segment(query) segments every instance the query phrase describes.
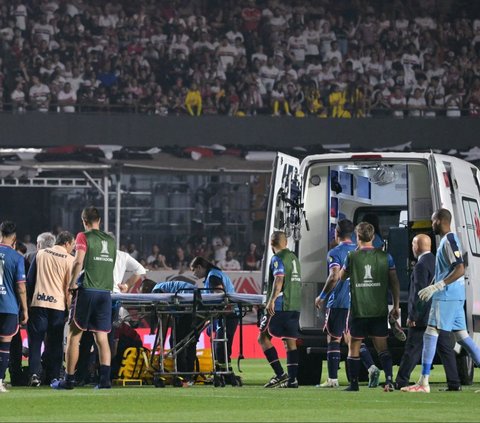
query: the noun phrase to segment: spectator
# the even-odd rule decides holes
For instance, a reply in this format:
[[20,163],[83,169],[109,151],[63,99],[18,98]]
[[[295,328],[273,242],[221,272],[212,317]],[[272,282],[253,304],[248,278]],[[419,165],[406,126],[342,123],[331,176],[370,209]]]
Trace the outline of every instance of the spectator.
[[190,261],[191,261],[189,257],[187,257],[184,250],[181,246],[177,246],[175,251],[175,255],[172,261],[172,268],[179,271],[178,272],[180,275],[189,269]]
[[425,98],[422,94],[422,90],[420,88],[416,88],[412,97],[411,95],[407,102],[408,113],[409,111],[409,116],[414,117],[418,117],[422,116],[424,111],[426,107],[426,103]]
[[185,106],[190,116],[200,116],[202,112],[202,97],[198,88],[196,84],[192,83],[187,93],[185,100]]
[[272,90],[271,97],[273,116],[280,116],[280,106],[282,107],[286,115],[291,116],[288,101],[283,90],[283,86],[277,82],[276,82]]
[[393,111],[393,117],[400,118],[404,118],[404,110],[406,106],[406,98],[401,87],[397,85],[394,87],[392,96],[390,98],[390,106]]
[[21,113],[25,112],[26,108],[26,94],[25,96],[24,86],[23,82],[18,82],[15,89],[14,90],[11,95],[12,107],[12,111],[16,112]]
[[241,270],[241,266],[239,262],[239,261],[234,258],[234,252],[230,249],[228,250],[227,250],[225,259],[218,262],[217,266],[222,270],[229,271],[236,271]]
[[62,90],[58,93],[57,98],[59,107],[59,111],[66,113],[75,113],[75,106],[77,98],[71,87],[70,83],[66,82]]
[[135,244],[134,243],[130,243],[127,248],[127,251],[130,256],[137,260],[138,260],[140,255],[137,249]]
[[[451,86],[449,94],[445,96],[446,117],[460,117],[463,105],[463,97],[459,94],[456,86]],[[477,114],[477,110],[470,108],[470,114]],[[472,103],[469,104],[472,105]]]
[[[165,256],[160,253],[160,248],[157,243],[152,246],[152,255],[148,256],[146,261],[149,268],[153,270],[158,270],[162,269],[169,270],[171,269],[171,267],[167,265]],[[132,255],[131,252],[130,255]]]
[[255,270],[259,270],[261,257],[257,250],[257,247],[255,243],[251,242],[249,245],[248,249],[244,257],[244,267],[243,265],[244,270],[248,270],[251,271]]
[[49,108],[50,100],[50,91],[49,87],[41,82],[38,76],[34,75],[32,78],[32,85],[29,91],[30,107],[34,110],[42,112],[48,112]]

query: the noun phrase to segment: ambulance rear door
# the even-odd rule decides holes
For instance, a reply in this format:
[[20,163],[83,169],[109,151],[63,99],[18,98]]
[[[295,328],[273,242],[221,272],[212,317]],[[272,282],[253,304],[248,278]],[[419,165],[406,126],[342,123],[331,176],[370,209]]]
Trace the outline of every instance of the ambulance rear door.
[[267,220],[265,230],[265,250],[262,267],[263,290],[265,291],[267,286],[269,273],[269,264],[273,254],[270,245],[270,237],[274,231],[281,230],[286,232],[288,241],[288,248],[294,252],[298,252],[298,240],[300,236],[300,229],[301,219],[299,206],[301,205],[302,189],[302,179],[299,172],[300,162],[298,158],[281,153],[277,153],[273,166],[271,177],[267,215]]

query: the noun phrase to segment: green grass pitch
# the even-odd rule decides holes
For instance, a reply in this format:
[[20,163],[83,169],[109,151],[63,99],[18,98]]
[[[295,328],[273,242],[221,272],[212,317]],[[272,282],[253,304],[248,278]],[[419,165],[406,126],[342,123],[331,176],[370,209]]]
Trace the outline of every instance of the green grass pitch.
[[[362,385],[360,392],[343,392],[339,389],[323,390],[313,387],[301,387],[297,389],[265,389],[261,386],[271,377],[272,373],[265,360],[246,360],[242,362],[244,386],[240,388],[234,387],[215,388],[211,385],[182,388],[167,387],[157,388],[151,386],[137,387],[116,387],[110,390],[95,391],[90,387],[77,388],[72,391],[53,391],[49,387],[31,388],[11,388],[8,393],[0,394],[0,422],[20,421],[24,422],[41,421],[53,422],[68,421],[85,422],[108,421],[113,422],[136,421],[166,421],[221,422],[238,421],[251,422],[340,421],[345,422],[356,421],[361,422],[434,421],[438,422],[459,421],[464,422],[480,420],[480,393],[476,394],[475,390],[480,388],[480,373],[476,376],[474,385],[465,387],[463,392],[439,392],[439,388],[445,386],[443,369],[436,365],[432,375],[432,394],[384,393],[381,388],[371,389]],[[346,385],[345,372],[343,368],[339,372],[341,384]],[[411,379],[418,378],[418,366]],[[322,374],[326,375],[325,362]]]

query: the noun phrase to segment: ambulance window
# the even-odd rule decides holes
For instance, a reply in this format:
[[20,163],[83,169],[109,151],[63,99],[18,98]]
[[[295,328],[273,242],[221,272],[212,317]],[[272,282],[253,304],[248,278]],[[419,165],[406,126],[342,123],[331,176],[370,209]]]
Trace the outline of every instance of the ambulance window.
[[476,256],[480,256],[480,213],[478,204],[476,200],[464,197],[462,199],[465,218],[466,226],[469,242],[470,247],[472,254]]

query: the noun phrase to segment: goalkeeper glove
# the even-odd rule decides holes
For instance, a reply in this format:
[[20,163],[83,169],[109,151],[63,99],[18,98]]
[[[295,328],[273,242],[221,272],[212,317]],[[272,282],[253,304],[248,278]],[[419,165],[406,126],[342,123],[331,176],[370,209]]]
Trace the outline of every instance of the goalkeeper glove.
[[440,281],[425,288],[424,288],[418,292],[418,295],[421,300],[426,302],[427,301],[432,297],[434,293],[438,292],[444,289],[446,285],[444,281],[442,280]]

